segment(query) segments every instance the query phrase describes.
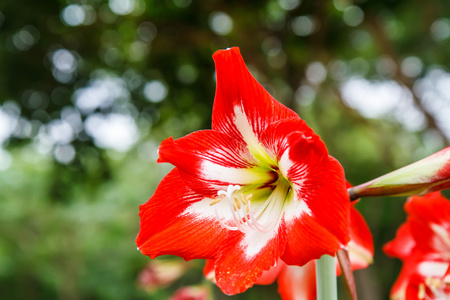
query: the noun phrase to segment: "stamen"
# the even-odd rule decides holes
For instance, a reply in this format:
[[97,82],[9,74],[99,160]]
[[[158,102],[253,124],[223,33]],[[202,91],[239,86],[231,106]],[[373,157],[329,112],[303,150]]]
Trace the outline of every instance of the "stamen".
[[221,198],[217,198],[217,199],[212,200],[209,205],[212,206],[218,203],[222,200]]
[[424,284],[422,283],[420,283],[418,289],[418,296],[417,294],[418,299],[423,300],[421,299],[425,299],[426,295],[426,289]]
[[[440,299],[445,300],[450,299],[448,296],[447,286],[444,282],[443,279],[439,278],[427,277],[424,282],[426,283],[420,283],[419,286],[418,298],[422,300]],[[427,292],[427,287],[431,293],[431,295],[430,296]]]
[[[237,197],[234,197],[234,201],[238,209],[242,208],[241,207],[241,205]],[[241,193],[242,197],[243,197],[243,196]]]
[[240,229],[236,228],[238,227],[233,227],[228,225],[223,222],[219,216],[217,209],[217,207],[216,205],[215,210],[216,217],[221,226],[229,230],[235,231]]
[[225,199],[230,210],[232,219],[231,222],[225,225],[223,215],[222,218],[216,205],[215,210],[216,217],[221,226],[229,230],[238,230],[244,233],[252,231],[269,232],[275,228],[279,222],[283,212],[284,202],[288,194],[288,191],[285,185],[277,186],[270,196],[265,201],[256,211],[253,211],[251,205],[252,194],[245,195],[242,192],[239,197],[233,194],[242,187],[230,185],[226,191],[218,191],[219,198],[215,199],[210,202],[211,206],[216,204]]
[[[247,202],[245,198],[244,200],[244,196],[245,195],[241,194],[241,201],[243,205],[247,205],[247,204],[248,200]],[[251,195],[247,196],[247,199],[249,196]]]

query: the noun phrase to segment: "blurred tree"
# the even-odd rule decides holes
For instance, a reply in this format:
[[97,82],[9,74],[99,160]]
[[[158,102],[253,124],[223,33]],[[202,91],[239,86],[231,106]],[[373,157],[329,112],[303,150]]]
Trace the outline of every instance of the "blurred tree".
[[[278,0],[250,1],[168,0],[103,0],[57,1],[5,0],[0,3],[0,226],[0,290],[5,291],[5,299],[120,299],[167,298],[174,288],[149,296],[135,287],[135,279],[147,260],[134,251],[134,238],[138,229],[137,207],[149,197],[168,167],[155,166],[157,144],[166,136],[178,137],[192,131],[209,127],[215,86],[212,53],[219,48],[238,46],[253,73],[276,98],[298,112],[322,137],[332,154],[342,162],[351,183],[358,184],[430,154],[450,143],[450,56],[450,2],[445,0],[422,1],[414,0],[344,0],[322,1]],[[400,265],[380,254],[381,245],[394,237],[395,228],[403,221],[403,200],[367,199],[358,204],[373,231],[377,251],[375,265],[360,273],[358,285],[363,299],[385,299]],[[275,294],[265,286],[235,298],[251,299]]]

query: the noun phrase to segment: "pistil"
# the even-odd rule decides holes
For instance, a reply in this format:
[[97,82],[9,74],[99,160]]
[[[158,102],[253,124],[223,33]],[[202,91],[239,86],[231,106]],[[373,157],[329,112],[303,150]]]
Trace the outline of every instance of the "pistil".
[[[282,215],[285,201],[290,191],[289,184],[286,182],[279,182],[264,203],[255,210],[252,209],[252,202],[253,194],[244,195],[242,192],[239,196],[234,194],[242,187],[235,185],[229,185],[226,191],[222,190],[218,192],[218,198],[211,201],[210,205],[215,207],[215,211],[216,217],[221,226],[229,230],[238,230],[244,233],[253,231],[268,232],[274,229],[279,222]],[[233,224],[225,224],[219,212],[217,204],[223,200],[227,202],[230,210]]]

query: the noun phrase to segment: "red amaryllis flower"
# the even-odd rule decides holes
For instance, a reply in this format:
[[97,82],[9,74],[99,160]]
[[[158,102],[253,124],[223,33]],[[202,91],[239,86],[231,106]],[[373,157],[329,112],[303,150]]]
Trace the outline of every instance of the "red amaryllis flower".
[[169,299],[170,300],[208,300],[212,299],[211,294],[211,293],[208,287],[203,285],[199,285],[197,286],[187,286],[179,288]]
[[158,289],[163,288],[168,286],[185,274],[189,267],[188,263],[182,260],[178,259],[168,259],[166,260],[154,260],[147,264],[147,266],[139,273],[138,278],[138,285],[150,293]]
[[410,197],[405,205],[405,209],[408,215],[407,222],[402,225],[397,232],[395,239],[385,245],[383,250],[390,256],[400,258],[404,263],[400,274],[391,291],[391,299],[450,299],[450,292],[446,285],[450,283],[448,276],[450,261],[450,201],[437,192],[421,196]]
[[140,251],[152,258],[165,254],[178,255],[187,260],[197,258],[214,259],[217,284],[225,294],[237,294],[251,287],[264,270],[268,270],[280,259],[291,265],[302,265],[325,254],[333,255],[339,249],[348,243],[349,204],[342,167],[334,158],[330,157],[323,142],[296,114],[276,101],[251,75],[245,65],[238,48],[217,51],[213,56],[217,75],[217,86],[212,118],[212,129],[195,132],[177,140],[167,139],[160,145],[158,162],[168,162],[176,167],[162,180],[155,193],[148,202],[140,207],[141,227],[136,242]]
[[[410,277],[409,283],[406,289],[406,295],[405,299],[432,300],[430,299],[439,300],[450,300],[450,279],[440,275],[424,277],[422,274],[416,273]],[[449,271],[446,272],[449,273]]]
[[[276,279],[278,284],[278,290],[283,300],[316,300],[315,261],[311,261],[302,267],[296,266],[289,266],[280,260],[277,264],[268,271],[264,271],[255,283],[261,285],[272,284]],[[362,215],[352,206],[350,210],[350,241],[348,245],[349,257],[352,270],[365,268],[372,263],[374,251],[372,235]],[[204,269],[204,276],[215,283],[214,264],[214,260],[208,260]],[[336,271],[337,275],[341,275],[341,270],[338,262],[336,258]]]

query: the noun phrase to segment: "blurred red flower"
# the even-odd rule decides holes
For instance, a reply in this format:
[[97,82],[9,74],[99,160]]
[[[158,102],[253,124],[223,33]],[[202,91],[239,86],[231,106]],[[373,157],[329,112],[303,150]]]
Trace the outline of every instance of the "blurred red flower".
[[385,245],[384,250],[389,256],[396,257],[403,261],[403,266],[398,278],[391,291],[391,299],[450,299],[450,267],[450,201],[437,192],[421,196],[410,197],[405,205],[405,209],[408,215],[407,221],[398,229],[395,239]]
[[199,286],[187,286],[179,288],[169,299],[170,300],[208,300],[212,299],[211,294],[210,296],[210,291],[207,286],[201,285],[197,285]]
[[139,286],[149,292],[152,292],[158,289],[163,288],[168,286],[185,274],[189,267],[188,263],[182,260],[176,259],[167,259],[165,260],[154,260],[147,264],[147,265],[139,274],[137,279]]

